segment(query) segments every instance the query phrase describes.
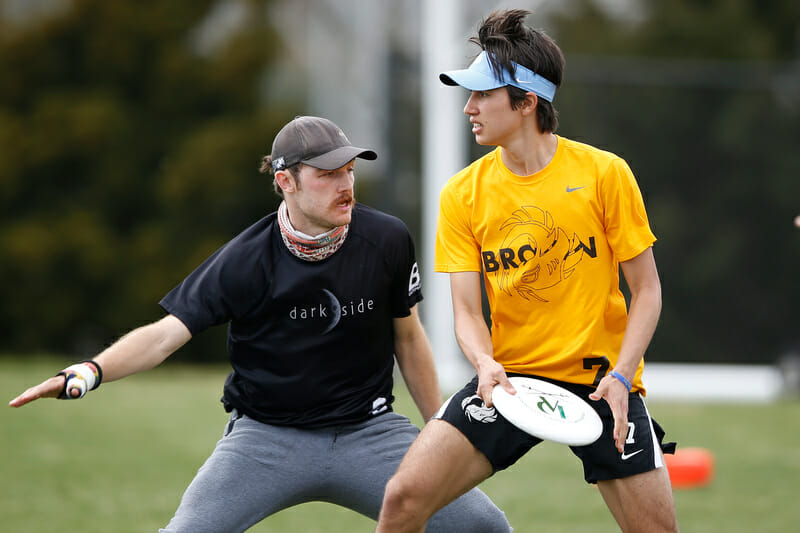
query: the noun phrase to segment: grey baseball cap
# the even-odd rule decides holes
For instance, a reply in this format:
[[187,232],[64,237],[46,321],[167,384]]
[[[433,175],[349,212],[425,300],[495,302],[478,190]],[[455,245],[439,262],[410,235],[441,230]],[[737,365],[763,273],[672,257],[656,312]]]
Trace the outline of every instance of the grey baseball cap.
[[374,151],[353,146],[340,128],[330,120],[321,117],[305,116],[298,116],[282,128],[274,139],[271,156],[273,170],[282,170],[298,163],[303,163],[322,170],[331,170],[338,169],[357,157],[369,160],[374,160],[378,157]]

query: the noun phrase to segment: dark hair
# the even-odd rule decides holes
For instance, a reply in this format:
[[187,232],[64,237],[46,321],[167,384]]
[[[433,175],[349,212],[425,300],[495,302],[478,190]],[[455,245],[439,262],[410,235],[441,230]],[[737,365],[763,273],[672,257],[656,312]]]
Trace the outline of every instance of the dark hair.
[[[284,194],[274,177],[275,171],[272,165],[272,159],[271,155],[263,156],[259,172],[263,174],[269,174],[273,175],[273,187],[276,194],[282,198],[284,198]],[[300,167],[303,163],[297,163],[285,169],[290,173],[295,180],[299,189],[299,183]]]
[[[500,78],[503,70],[514,73],[512,62],[523,66],[552,82],[558,87],[561,85],[565,61],[562,52],[553,39],[540,30],[531,28],[524,24],[524,19],[532,12],[522,9],[513,9],[493,12],[479,24],[477,35],[468,40],[475,43],[490,54],[490,63]],[[558,114],[552,103],[539,97],[537,108],[537,122],[541,132],[555,132],[558,125]],[[511,102],[512,109],[517,109],[525,98],[526,92],[516,87],[506,86]]]

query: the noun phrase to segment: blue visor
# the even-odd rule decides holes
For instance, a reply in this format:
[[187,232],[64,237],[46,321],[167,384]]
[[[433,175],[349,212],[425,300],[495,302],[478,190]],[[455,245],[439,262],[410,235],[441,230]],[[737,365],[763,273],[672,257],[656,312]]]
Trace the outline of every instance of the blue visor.
[[533,93],[549,102],[553,101],[556,90],[556,85],[531,70],[512,62],[515,69],[513,75],[506,70],[502,71],[503,78],[497,78],[491,66],[487,52],[483,50],[467,69],[449,71],[439,74],[440,81],[446,85],[463,87],[471,91],[486,91],[509,85],[519,88],[524,91]]

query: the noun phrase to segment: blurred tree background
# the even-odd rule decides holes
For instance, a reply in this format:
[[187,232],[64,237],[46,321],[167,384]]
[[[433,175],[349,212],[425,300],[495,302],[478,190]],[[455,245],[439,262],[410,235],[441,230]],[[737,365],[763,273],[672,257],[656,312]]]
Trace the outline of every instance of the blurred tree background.
[[[3,351],[93,352],[131,328],[158,318],[157,300],[228,238],[277,206],[270,180],[258,173],[261,156],[269,152],[269,139],[300,107],[301,101],[265,106],[259,93],[266,66],[282,45],[260,17],[211,50],[205,50],[197,32],[213,3],[209,0],[174,1],[142,0],[75,0],[68,9],[53,12],[15,33],[4,23],[0,45],[0,238],[0,276],[4,280],[0,305],[0,345]],[[195,343],[194,354],[220,354],[225,344]]]
[[[160,317],[156,302],[219,245],[278,205],[269,180],[256,171],[276,131],[295,114],[306,113],[303,86],[277,99],[264,88],[280,77],[273,65],[289,45],[263,11],[275,1],[236,0],[253,15],[212,44],[203,32],[218,2],[210,0],[63,0],[64,5],[23,24],[0,17],[0,353],[57,352],[88,356],[131,328]],[[641,3],[637,15],[621,20],[589,0],[575,0],[542,23],[535,17],[529,22],[555,36],[567,57],[566,81],[555,102],[562,115],[559,133],[615,152],[627,159],[640,181],[657,237],[656,255],[664,288],[663,320],[647,358],[662,361],[770,362],[800,340],[800,231],[791,224],[800,209],[800,9],[796,0],[667,0]],[[399,89],[392,94],[392,149],[390,173],[419,175],[419,94]],[[387,196],[389,175],[363,185],[359,199],[404,217],[419,239],[419,198],[397,202]],[[394,48],[392,77],[413,76],[416,52]],[[220,359],[224,343],[219,339],[194,343],[184,357]],[[414,80],[400,79],[391,87],[416,88]]]

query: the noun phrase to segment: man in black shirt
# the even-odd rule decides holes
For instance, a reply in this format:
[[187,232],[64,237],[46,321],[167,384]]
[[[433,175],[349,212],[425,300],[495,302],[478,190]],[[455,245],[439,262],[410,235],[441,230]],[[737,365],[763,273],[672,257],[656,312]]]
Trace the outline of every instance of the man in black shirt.
[[[162,532],[243,531],[268,516],[290,506],[309,501],[328,501],[377,519],[385,485],[419,430],[404,417],[392,411],[392,374],[395,358],[419,411],[427,421],[442,403],[430,347],[414,305],[422,299],[421,282],[412,239],[401,220],[354,202],[354,159],[376,159],[375,152],[353,146],[336,124],[318,117],[297,117],[279,132],[261,170],[273,174],[275,191],[284,199],[278,210],[249,227],[218,250],[159,302],[168,315],[152,324],[133,330],[92,360],[74,365],[10,401],[14,408],[41,397],[78,398],[104,381],[111,381],[155,367],[202,330],[228,323],[228,351],[233,370],[226,380],[222,402],[231,415],[222,439],[188,488],[173,519]],[[476,488],[431,518],[428,531],[481,532],[510,531],[504,514]]]

